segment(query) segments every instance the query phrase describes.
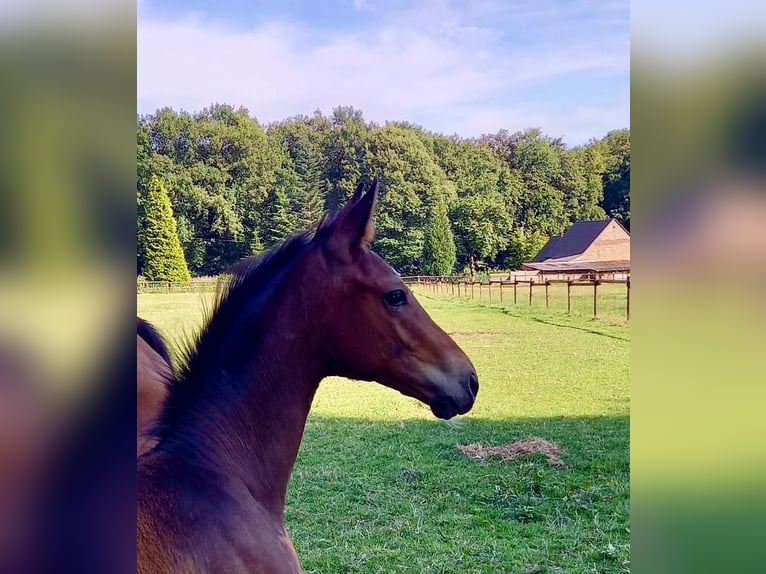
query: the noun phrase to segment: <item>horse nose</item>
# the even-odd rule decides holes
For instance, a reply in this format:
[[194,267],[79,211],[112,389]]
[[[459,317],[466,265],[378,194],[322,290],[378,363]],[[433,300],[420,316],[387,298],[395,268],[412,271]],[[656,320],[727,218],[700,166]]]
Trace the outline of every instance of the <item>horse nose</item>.
[[477,396],[479,388],[478,375],[474,372],[472,372],[469,378],[469,389],[474,398]]

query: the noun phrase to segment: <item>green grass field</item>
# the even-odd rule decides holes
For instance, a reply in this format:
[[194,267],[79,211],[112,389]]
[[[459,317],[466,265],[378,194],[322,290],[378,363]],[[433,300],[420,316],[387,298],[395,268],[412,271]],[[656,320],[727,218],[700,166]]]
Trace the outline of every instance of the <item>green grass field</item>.
[[[458,573],[629,572],[629,326],[619,316],[621,286],[613,286],[614,312],[601,319],[588,318],[586,311],[568,316],[565,305],[547,310],[542,306],[455,299],[417,288],[418,297],[435,320],[455,338],[475,363],[482,385],[475,407],[468,415],[449,421],[436,421],[426,406],[379,385],[338,379],[326,379],[319,388],[288,495],[287,522],[306,573]],[[138,314],[155,323],[171,339],[200,324],[202,294],[147,294],[138,296]],[[565,469],[548,463],[542,455],[525,456],[508,463],[495,459],[480,463],[467,458],[455,448],[460,444],[503,445],[525,437],[540,437],[562,446]]]
[[[541,313],[566,314],[567,306],[567,286],[563,283],[551,283],[548,288],[548,309],[546,309],[545,286],[537,283],[533,288],[531,307],[529,301],[529,284],[517,284],[516,305],[513,304],[513,285],[504,285],[502,291],[502,305],[520,312],[526,310]],[[471,299],[471,288],[461,285],[458,293],[457,286],[444,284],[437,287],[422,285],[414,285],[415,290],[419,293],[434,296],[465,299],[484,305],[501,305],[500,285],[482,285],[481,290],[478,285],[473,285],[473,299]],[[613,323],[622,324],[626,322],[626,285],[605,283],[598,286],[597,297],[597,312],[599,320]],[[572,285],[571,290],[571,315],[588,319],[593,318],[593,287],[589,285]]]

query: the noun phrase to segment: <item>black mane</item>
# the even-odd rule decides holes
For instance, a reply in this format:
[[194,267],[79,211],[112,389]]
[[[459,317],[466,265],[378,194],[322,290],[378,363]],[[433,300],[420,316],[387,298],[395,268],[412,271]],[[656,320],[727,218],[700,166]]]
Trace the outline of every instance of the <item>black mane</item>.
[[[207,372],[217,359],[217,351],[225,340],[242,325],[255,323],[256,329],[251,329],[258,338],[273,326],[258,324],[263,310],[270,301],[284,278],[297,260],[317,242],[328,236],[334,227],[337,217],[323,219],[316,229],[293,235],[282,243],[258,255],[242,259],[223,274],[219,280],[213,305],[205,312],[204,325],[197,334],[185,336],[179,343],[176,373],[169,386],[169,394],[152,434],[161,441],[171,434],[200,388]],[[251,350],[258,341],[252,340],[233,343],[245,345]],[[224,386],[216,389],[217,393],[227,393],[233,390]]]

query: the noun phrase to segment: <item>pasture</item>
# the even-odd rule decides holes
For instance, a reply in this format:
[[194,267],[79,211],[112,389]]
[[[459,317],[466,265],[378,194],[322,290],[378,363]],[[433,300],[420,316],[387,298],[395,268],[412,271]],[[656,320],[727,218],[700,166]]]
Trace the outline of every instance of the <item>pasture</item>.
[[[482,387],[472,412],[449,422],[436,420],[426,406],[379,385],[332,378],[321,383],[308,423],[288,495],[286,520],[306,573],[365,572],[462,573],[629,572],[629,380],[630,330],[623,320],[592,319],[584,312],[567,316],[564,311],[517,304],[458,299],[434,294],[419,286],[417,296],[438,324],[454,337],[476,365]],[[203,294],[139,294],[137,313],[155,324],[171,342],[200,323]],[[455,446],[471,444],[500,445],[529,437],[540,437],[560,445],[566,467],[553,466],[540,454],[503,462],[495,458],[481,463],[464,457]]]

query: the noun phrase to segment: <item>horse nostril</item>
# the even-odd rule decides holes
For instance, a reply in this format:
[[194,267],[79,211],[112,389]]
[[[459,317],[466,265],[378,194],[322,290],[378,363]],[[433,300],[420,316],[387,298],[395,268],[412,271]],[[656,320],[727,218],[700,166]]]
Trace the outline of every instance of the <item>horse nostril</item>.
[[471,373],[469,380],[469,388],[473,396],[476,397],[479,389],[478,377],[477,377],[476,373]]

